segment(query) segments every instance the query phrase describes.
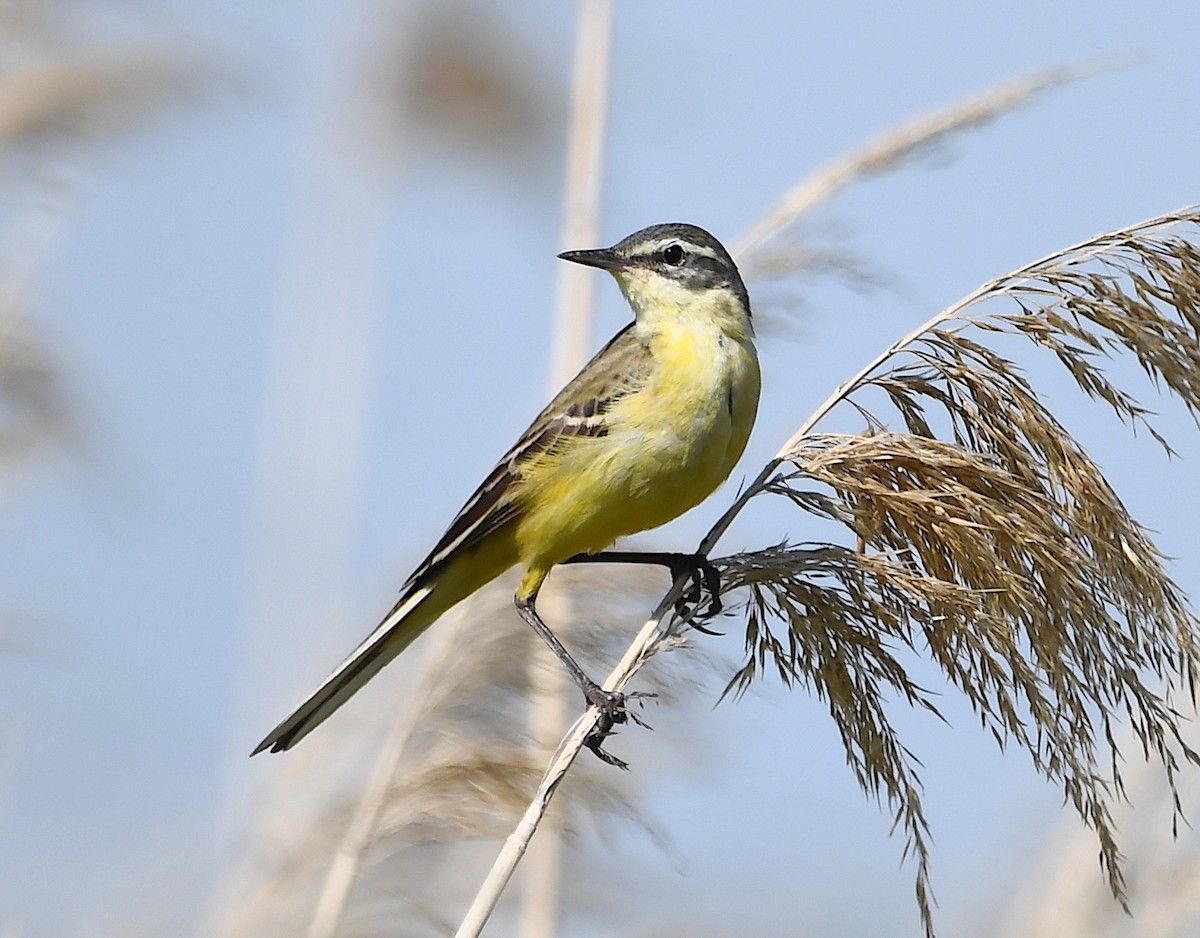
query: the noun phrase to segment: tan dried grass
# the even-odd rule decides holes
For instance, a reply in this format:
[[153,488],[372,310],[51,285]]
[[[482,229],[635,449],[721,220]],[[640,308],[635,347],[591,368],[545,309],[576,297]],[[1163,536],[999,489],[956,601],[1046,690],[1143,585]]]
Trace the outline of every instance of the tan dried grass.
[[[1114,896],[1124,904],[1124,884],[1111,807],[1124,794],[1116,724],[1125,722],[1147,757],[1159,761],[1178,807],[1175,779],[1182,762],[1200,763],[1181,737],[1180,691],[1194,709],[1198,622],[1146,530],[1131,516],[1094,462],[1046,406],[1016,363],[982,342],[997,333],[1028,339],[1057,357],[1083,393],[1107,406],[1122,422],[1147,429],[1169,452],[1169,442],[1149,423],[1150,413],[1105,370],[1111,356],[1131,354],[1157,387],[1176,396],[1196,419],[1200,410],[1200,209],[1191,208],[1089,240],[994,280],[896,343],[841,388],[806,422],[713,530],[710,544],[748,499],[768,493],[845,527],[849,543],[779,547],[724,559],[724,587],[746,595],[746,658],[726,689],[740,694],[764,671],[813,690],[830,708],[853,771],[865,791],[888,802],[917,865],[916,894],[927,933],[933,932],[928,871],[929,838],[915,756],[904,746],[886,711],[889,697],[938,713],[934,700],[911,680],[895,649],[928,655],[966,699],[999,745],[1023,748],[1098,836],[1102,867]],[[816,433],[816,424],[845,403],[867,419],[868,429],[860,434]],[[889,431],[877,403],[863,404],[872,389],[880,391],[906,432]]]

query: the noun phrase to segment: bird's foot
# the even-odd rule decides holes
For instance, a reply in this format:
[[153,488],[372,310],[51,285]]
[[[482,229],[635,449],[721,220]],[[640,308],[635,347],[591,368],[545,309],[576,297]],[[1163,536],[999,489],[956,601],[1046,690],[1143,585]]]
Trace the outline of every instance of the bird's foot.
[[[673,580],[688,575],[688,585],[675,604],[676,614],[682,619],[696,616],[705,590],[710,595],[710,602],[707,610],[699,614],[704,618],[713,618],[724,608],[720,596],[720,573],[705,554],[680,554],[669,565]],[[691,627],[705,634],[712,635],[722,634],[693,622]]]
[[604,750],[602,746],[605,739],[612,734],[615,726],[627,722],[629,715],[625,707],[625,695],[618,692],[608,691],[592,682],[583,689],[588,705],[597,707],[600,712],[597,722],[584,741],[584,745],[603,761],[620,769],[628,770],[628,764]]

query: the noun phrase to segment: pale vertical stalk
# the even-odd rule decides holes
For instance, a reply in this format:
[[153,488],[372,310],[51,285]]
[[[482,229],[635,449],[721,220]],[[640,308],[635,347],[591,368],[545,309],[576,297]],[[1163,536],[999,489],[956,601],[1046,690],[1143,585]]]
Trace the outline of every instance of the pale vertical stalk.
[[[564,197],[564,210],[561,247],[565,250],[598,246],[599,214],[612,36],[612,0],[582,0],[577,34]],[[553,394],[574,375],[588,358],[593,322],[595,272],[579,264],[558,264],[558,283],[550,385]]]
[[[599,242],[599,217],[613,19],[612,0],[582,0],[577,27],[566,172],[561,246],[565,249],[596,246]],[[586,363],[593,333],[595,280],[593,272],[577,264],[559,264],[550,382],[552,395]],[[554,938],[559,929],[563,847],[563,831],[553,817],[548,819],[526,865],[518,932],[524,938]],[[570,714],[570,687],[563,670],[539,642],[528,666],[531,698],[530,733],[538,752],[552,751]],[[542,592],[541,610],[554,622],[570,622],[573,607],[569,596],[551,583]]]
[[429,638],[419,682],[409,692],[407,705],[390,731],[331,863],[307,933],[307,938],[333,938],[338,932],[350,892],[361,868],[366,851],[374,838],[391,783],[423,710],[421,703],[429,699],[443,677],[452,654],[459,647],[463,626],[470,617],[470,602],[458,607],[450,622],[443,621]]
[[[435,640],[431,640],[420,682],[388,734],[331,859],[307,932],[308,938],[332,938],[339,931],[350,893],[361,869],[365,853],[373,839],[392,780],[421,711],[420,702],[426,699],[443,668],[460,630],[461,615],[453,623],[447,622]],[[373,142],[369,136],[379,131],[368,122],[379,117],[362,101],[366,94],[358,69],[349,70],[356,82],[344,91],[352,100],[341,102],[338,112],[350,115],[339,135],[361,150]],[[388,203],[382,192],[374,192],[372,213],[379,224],[347,240],[369,250],[374,261],[369,282],[376,283],[380,281],[383,212]],[[362,30],[368,24],[378,24],[386,10],[375,0],[364,0],[355,36],[344,47],[353,55],[364,46]],[[388,102],[393,134],[387,155],[394,161],[401,155],[404,139],[403,97],[398,95]],[[396,36],[403,38],[411,33],[393,18],[411,14],[411,4],[401,4],[399,9],[386,11]],[[346,314],[344,304],[326,296],[325,315],[342,320]],[[356,411],[365,417],[368,403],[365,383],[360,390]],[[378,320],[378,303],[357,312],[362,317],[369,312],[372,323]],[[323,382],[325,390],[338,387],[342,377],[330,377]],[[357,353],[369,362],[371,358],[365,345]],[[366,206],[359,205],[359,219],[364,218]],[[393,50],[403,60],[405,49]],[[356,458],[363,459],[361,446]]]
[[[366,434],[380,310],[384,238],[397,167],[370,163],[371,115],[363,105],[358,58],[364,24],[379,21],[380,0],[328,0],[313,6],[312,34],[323,38],[311,48],[301,123],[293,143],[295,157],[277,289],[270,321],[251,513],[251,533],[241,714],[261,722],[265,695],[278,700],[280,688],[263,679],[262,667],[271,662],[266,675],[298,673],[296,628],[306,629],[309,640],[324,636],[331,645],[324,652],[310,640],[306,654],[334,655],[344,637],[337,626],[344,619],[346,562],[357,521],[366,450]],[[248,834],[227,834],[267,842],[287,842],[299,816],[309,809],[304,758],[275,762],[267,791],[258,799]],[[240,916],[239,896],[253,895],[256,870],[231,871],[211,903],[206,933],[233,936],[257,927]],[[249,815],[250,788],[240,775],[230,783],[229,825]],[[251,739],[251,732],[238,731],[235,738]],[[238,765],[247,757],[239,744]]]

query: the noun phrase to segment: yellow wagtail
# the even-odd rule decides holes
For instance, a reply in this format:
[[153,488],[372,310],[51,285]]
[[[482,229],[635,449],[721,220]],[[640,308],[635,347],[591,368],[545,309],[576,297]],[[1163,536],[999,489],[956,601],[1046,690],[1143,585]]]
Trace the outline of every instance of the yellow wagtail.
[[605,733],[624,718],[624,696],[601,689],[584,672],[541,619],[534,604],[540,587],[555,564],[591,560],[667,564],[675,575],[690,569],[698,588],[702,571],[719,610],[715,570],[702,555],[603,552],[621,537],[660,526],[701,502],[727,477],[744,450],[756,415],[760,378],[747,291],[731,256],[709,232],[687,224],[664,224],[637,231],[610,248],[564,252],[560,258],[606,270],[614,275],[636,318],[620,331],[544,409],[462,508],[436,546],[405,584],[399,601],[379,625],[293,714],[278,725],[253,752],[287,750],[321,723],[447,610],[511,567],[519,563],[525,572],[514,597],[517,610],[558,656],[602,718],[589,747],[608,762],[620,763],[599,748]]

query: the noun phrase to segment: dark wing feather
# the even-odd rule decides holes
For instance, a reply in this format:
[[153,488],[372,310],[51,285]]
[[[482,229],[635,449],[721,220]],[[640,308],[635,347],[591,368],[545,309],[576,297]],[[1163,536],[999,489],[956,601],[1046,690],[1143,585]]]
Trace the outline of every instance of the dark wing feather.
[[573,436],[604,436],[607,432],[604,416],[614,402],[644,386],[651,364],[649,349],[632,333],[632,323],[611,339],[576,376],[555,397],[498,463],[456,516],[445,533],[406,584],[406,589],[432,573],[458,551],[473,545],[518,517],[522,507],[515,497],[516,484],[522,477],[522,465],[529,457],[550,450],[558,440]]

